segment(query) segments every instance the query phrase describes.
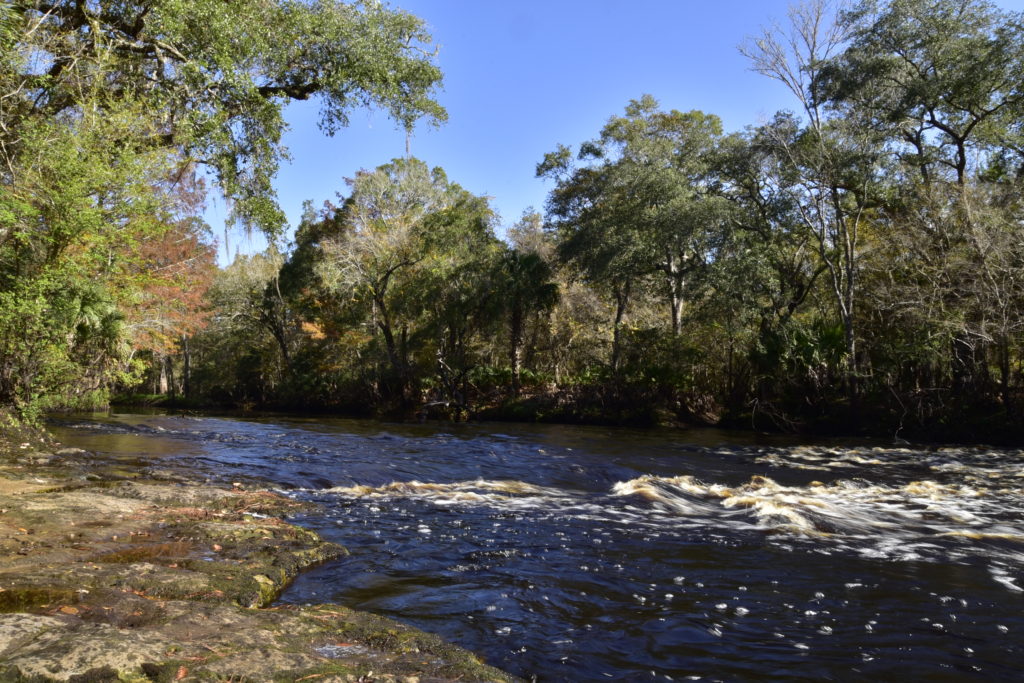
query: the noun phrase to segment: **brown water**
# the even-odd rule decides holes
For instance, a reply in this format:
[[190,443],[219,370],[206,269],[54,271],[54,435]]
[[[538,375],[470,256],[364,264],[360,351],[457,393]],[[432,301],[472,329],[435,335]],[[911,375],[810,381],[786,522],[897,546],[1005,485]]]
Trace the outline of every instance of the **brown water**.
[[382,613],[445,636],[484,655],[488,662],[522,676],[555,681],[646,680],[1021,680],[1024,637],[1024,452],[982,448],[915,449],[881,444],[805,443],[713,431],[642,431],[530,425],[394,425],[366,421],[115,416],[58,422],[54,428],[65,442],[124,465],[127,476],[264,482],[294,496],[323,503],[322,512],[299,520],[350,549],[351,556],[304,574],[283,597],[284,602],[334,602]]

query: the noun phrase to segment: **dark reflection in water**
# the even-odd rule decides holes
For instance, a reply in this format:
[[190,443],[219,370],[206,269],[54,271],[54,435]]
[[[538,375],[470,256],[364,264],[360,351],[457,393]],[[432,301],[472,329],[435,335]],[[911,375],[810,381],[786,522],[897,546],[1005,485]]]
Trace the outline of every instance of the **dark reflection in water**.
[[146,416],[118,416],[56,422],[54,429],[66,443],[130,462],[140,476],[266,482],[297,497],[323,503],[322,511],[299,521],[351,550],[351,556],[304,574],[283,597],[283,602],[336,602],[385,614],[441,634],[484,655],[489,662],[519,675],[546,681],[634,680],[1019,679],[1024,648],[1024,457],[1020,451],[962,448],[919,450],[837,441],[812,444],[711,431],[639,431],[526,425],[394,425],[363,421],[279,418],[259,420]]

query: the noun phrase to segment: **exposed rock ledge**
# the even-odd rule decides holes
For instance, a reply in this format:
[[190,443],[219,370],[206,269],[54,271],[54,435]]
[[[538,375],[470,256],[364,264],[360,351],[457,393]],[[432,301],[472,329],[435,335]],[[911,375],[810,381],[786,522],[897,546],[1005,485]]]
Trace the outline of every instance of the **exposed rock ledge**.
[[333,605],[266,608],[301,569],[345,554],[345,550],[279,518],[301,508],[301,504],[271,493],[219,489],[207,486],[111,480],[95,469],[85,476],[89,454],[71,449],[50,453],[19,451],[17,443],[0,461],[0,681],[308,681],[320,683],[347,681],[511,681],[511,676],[481,663],[475,656],[436,637],[387,619]]

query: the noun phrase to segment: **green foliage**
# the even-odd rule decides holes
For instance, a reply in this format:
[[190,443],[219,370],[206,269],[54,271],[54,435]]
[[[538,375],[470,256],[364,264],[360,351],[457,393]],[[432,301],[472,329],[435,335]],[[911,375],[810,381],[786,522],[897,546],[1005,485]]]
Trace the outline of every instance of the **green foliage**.
[[[376,3],[352,4],[327,0],[312,2],[244,2],[227,5],[213,0],[86,4],[57,0],[51,3],[25,3],[17,6],[17,18],[25,31],[18,46],[29,58],[6,77],[14,99],[6,104],[10,116],[54,120],[91,110],[101,115],[119,111],[125,101],[142,102],[143,120],[153,128],[149,134],[130,138],[130,145],[172,146],[188,157],[212,165],[223,192],[232,199],[236,218],[268,230],[277,230],[284,223],[270,183],[282,155],[283,107],[288,100],[318,98],[323,129],[330,134],[346,123],[348,114],[355,106],[377,106],[408,128],[423,115],[439,122],[446,114],[429,96],[441,77],[426,48],[430,39],[419,19]],[[6,143],[17,148],[18,133]],[[31,50],[43,51],[50,58],[42,59]]]
[[[222,348],[221,358],[242,358],[247,345],[224,348],[240,337],[278,344],[278,361],[247,359],[262,370],[260,391],[244,392],[262,404],[344,406],[358,411],[404,409],[417,403],[425,389],[450,401],[465,393],[466,374],[475,363],[476,341],[493,327],[501,309],[496,304],[499,243],[493,235],[493,214],[485,199],[473,196],[448,180],[443,171],[415,159],[397,159],[370,172],[361,172],[350,183],[351,192],[338,207],[328,204],[319,213],[308,206],[287,260],[273,252],[239,259],[224,273],[212,290],[217,312],[211,329],[199,342],[218,345]],[[232,377],[221,375],[219,395],[230,400]],[[216,372],[210,368],[199,370],[208,388]]]
[[[136,373],[139,357],[191,375],[199,395],[225,405],[298,407],[460,418],[467,414],[648,424],[686,420],[790,428],[819,424],[893,430],[956,427],[960,416],[1018,429],[1024,414],[1024,263],[1021,122],[1024,117],[1024,21],[981,0],[862,0],[835,17],[824,0],[794,7],[789,27],[774,28],[744,49],[754,68],[790,89],[796,109],[731,135],[711,113],[664,111],[648,94],[628,103],[593,139],[546,154],[536,172],[555,181],[544,218],[530,211],[498,241],[491,206],[417,159],[399,159],[355,175],[336,205],[307,206],[291,249],[241,257],[218,274],[209,291],[210,319],[198,314],[175,342],[133,351],[125,342],[157,292],[143,248],[187,224],[187,191],[167,179],[191,175],[198,160],[212,166],[239,219],[273,233],[281,220],[268,183],[280,158],[281,108],[288,99],[319,98],[327,132],[344,123],[350,106],[382,106],[403,126],[444,115],[429,96],[438,78],[419,20],[376,3],[270,2],[224,6],[211,2],[161,2],[148,6],[60,3],[40,24],[41,5],[0,10],[5,121],[17,121],[16,134],[0,139],[10,181],[0,186],[0,401],[34,415],[56,395],[66,402]],[[23,37],[26,24],[55,61],[32,67]]]
[[[265,1],[226,3],[212,1],[82,2],[57,0],[4,4],[0,14],[0,403],[33,420],[42,408],[80,402],[82,396],[99,396],[112,382],[128,387],[141,372],[130,343],[152,345],[157,360],[204,323],[192,295],[206,286],[204,273],[180,264],[209,259],[197,215],[205,190],[196,177],[205,165],[232,206],[235,219],[275,236],[284,223],[270,183],[282,157],[283,109],[290,100],[317,98],[327,134],[344,125],[353,107],[377,106],[408,130],[421,117],[439,123],[446,115],[431,95],[441,76],[429,50],[430,39],[419,18],[375,3]],[[235,310],[254,315],[275,340],[287,366],[291,340],[282,297],[265,288],[256,293],[235,282]],[[194,292],[187,292],[168,270],[173,267],[194,277]],[[192,253],[175,255],[184,243],[192,245]],[[178,302],[161,307],[161,296]]]
[[61,273],[49,273],[45,276],[17,282],[11,289],[0,293],[0,401],[14,408],[30,422],[37,420],[41,410],[58,405],[79,404],[85,396],[95,396],[114,381],[131,381],[133,368],[125,364],[129,350],[124,342],[119,313],[109,298],[90,283],[78,282],[76,288],[69,288],[69,281]]
[[566,147],[548,156],[538,167],[538,174],[553,176],[558,182],[548,205],[562,260],[575,266],[589,283],[612,288],[619,300],[619,324],[631,292],[644,286],[658,293],[669,305],[672,335],[681,333],[685,303],[697,297],[703,275],[716,250],[732,207],[718,190],[722,182],[716,158],[722,135],[720,119],[702,112],[659,111],[657,101],[648,94],[626,106],[625,116],[610,118],[597,139],[581,144],[578,157],[586,164],[573,169]]

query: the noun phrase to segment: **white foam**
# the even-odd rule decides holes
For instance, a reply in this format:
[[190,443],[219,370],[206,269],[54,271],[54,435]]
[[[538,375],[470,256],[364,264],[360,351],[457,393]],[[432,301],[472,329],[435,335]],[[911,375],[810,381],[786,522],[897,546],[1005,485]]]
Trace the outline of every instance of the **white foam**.
[[[717,530],[770,533],[769,542],[782,550],[810,549],[820,553],[851,552],[867,558],[903,561],[962,561],[985,557],[993,563],[992,578],[1008,590],[1023,592],[1019,578],[1000,568],[1024,565],[1024,494],[1020,488],[1021,453],[975,449],[948,449],[929,453],[896,448],[887,449],[802,447],[756,449],[758,462],[791,469],[806,466],[849,476],[852,468],[866,468],[879,483],[846,478],[790,486],[761,475],[735,486],[701,480],[692,475],[666,476],[645,475],[614,483],[606,494],[582,492],[512,480],[482,479],[453,482],[393,482],[379,486],[345,486],[328,489],[326,493],[367,501],[378,512],[377,500],[413,499],[439,506],[483,506],[522,515],[522,519],[569,518],[590,522],[594,527],[591,542],[599,545],[610,530],[641,529],[642,538],[666,537],[688,528],[715,539]],[[912,464],[919,473],[923,464],[935,477],[912,481],[897,479]],[[417,530],[426,536],[432,530],[424,523]],[[725,455],[736,455],[737,449],[719,449]],[[674,584],[683,585],[684,577],[675,577]]]

